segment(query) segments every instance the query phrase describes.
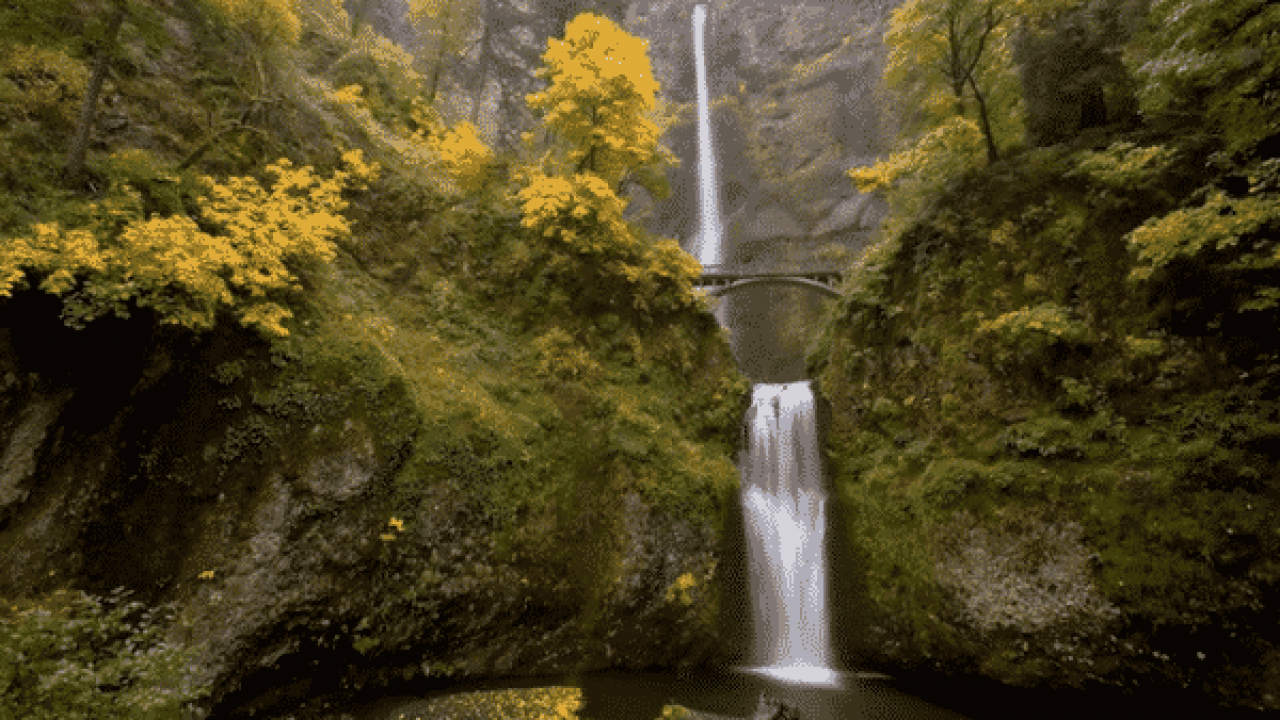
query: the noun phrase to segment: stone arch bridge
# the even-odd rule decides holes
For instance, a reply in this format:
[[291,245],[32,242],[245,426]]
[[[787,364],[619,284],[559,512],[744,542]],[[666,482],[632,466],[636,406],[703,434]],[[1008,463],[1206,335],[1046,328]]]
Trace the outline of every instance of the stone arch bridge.
[[843,271],[834,265],[796,265],[769,263],[703,265],[701,275],[693,283],[695,288],[703,289],[708,295],[719,296],[746,287],[759,284],[788,284],[811,288],[833,296],[839,296],[839,284],[842,278]]

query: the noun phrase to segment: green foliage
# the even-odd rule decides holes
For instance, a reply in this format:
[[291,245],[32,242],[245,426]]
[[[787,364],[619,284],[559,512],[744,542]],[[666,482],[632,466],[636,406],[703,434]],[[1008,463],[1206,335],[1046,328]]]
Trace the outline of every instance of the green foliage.
[[41,290],[64,297],[64,321],[75,328],[109,313],[127,318],[130,305],[155,310],[161,322],[199,330],[212,327],[220,310],[233,310],[241,323],[281,337],[289,332],[280,323],[291,315],[277,300],[298,284],[291,265],[333,258],[333,240],[350,232],[347,221],[338,214],[347,206],[340,193],[349,186],[367,181],[375,171],[362,161],[358,152],[346,155],[348,167],[327,180],[320,179],[311,168],[292,169],[287,159],[266,168],[275,181],[269,191],[252,178],[233,178],[225,184],[205,179],[207,196],[199,200],[201,218],[212,233],[184,215],[144,218],[140,195],[130,188],[123,189],[100,205],[91,225],[67,229],[56,223],[37,224],[32,234],[10,239],[0,254],[0,297],[8,296],[34,275]]
[[[1280,316],[1276,243],[1280,163],[1274,160],[1274,63],[1259,54],[1263,20],[1275,24],[1268,3],[1153,2],[1155,25],[1128,49],[1145,87],[1143,129],[1098,128],[1071,144],[1022,151],[981,168],[981,122],[951,105],[956,96],[926,59],[897,65],[890,89],[926,98],[897,152],[878,165],[849,172],[863,191],[887,191],[894,214],[878,243],[854,261],[811,363],[832,406],[828,448],[835,485],[852,510],[848,534],[866,554],[869,593],[881,621],[916,634],[916,650],[935,657],[958,652],[996,673],[1097,677],[1098,670],[1061,670],[1066,659],[1042,656],[992,634],[978,650],[949,633],[949,601],[937,570],[963,513],[982,527],[999,527],[1003,519],[1041,510],[1084,526],[1083,546],[1099,555],[1086,573],[1143,639],[1175,642],[1215,627],[1276,642],[1269,604],[1280,575],[1280,534],[1275,531],[1276,406],[1276,324]],[[936,29],[946,13],[903,4],[896,38],[931,38],[946,43]],[[1257,665],[1251,649],[1223,650],[1238,667]],[[928,43],[906,48],[917,58],[947,59]],[[919,14],[918,26],[901,22],[909,10]],[[1081,632],[1068,621],[1052,632]]]
[[145,720],[179,720],[186,704],[205,695],[208,691],[191,685],[185,674],[190,653],[164,640],[164,625],[170,613],[165,609],[148,609],[136,602],[125,602],[125,597],[118,594],[104,600],[87,596],[70,597],[61,592],[36,603],[9,604],[0,610],[0,718],[42,720],[96,719]]
[[1145,183],[1167,167],[1174,156],[1175,150],[1161,146],[1140,147],[1131,142],[1121,141],[1112,144],[1102,151],[1086,151],[1081,154],[1074,175],[1086,177],[1113,191],[1124,191]]
[[1093,338],[1093,334],[1086,325],[1073,318],[1069,309],[1050,303],[1044,303],[1034,307],[1024,307],[980,323],[975,331],[978,338],[989,343],[999,361],[1024,363],[1039,362],[1050,359],[1049,352],[1056,348],[1068,348],[1089,343]]
[[533,341],[533,349],[536,354],[539,375],[560,381],[585,379],[599,372],[599,366],[585,349],[577,344],[569,334],[557,326]]
[[888,195],[891,211],[890,225],[883,234],[891,235],[907,221],[922,212],[949,179],[964,175],[981,165],[983,154],[982,134],[977,124],[967,118],[955,117],[947,120],[921,137],[908,149],[891,153],[889,157],[871,166],[851,168],[848,173],[861,192],[884,192]]
[[890,52],[884,77],[904,105],[909,103],[918,109],[909,115],[905,114],[902,135],[909,138],[923,135],[952,117],[964,115],[969,100],[976,101],[974,119],[989,127],[991,137],[1021,137],[1021,119],[1017,114],[1017,79],[1011,60],[1008,18],[1017,5],[1033,6],[1037,3],[1016,3],[1003,0],[949,0],[942,4],[912,0],[894,9],[884,38]]
[[1251,169],[1247,194],[1237,198],[1220,189],[1209,189],[1203,204],[1178,210],[1163,216],[1151,218],[1128,235],[1128,240],[1140,263],[1131,273],[1132,279],[1142,281],[1173,271],[1174,276],[1210,272],[1218,282],[1238,287],[1229,310],[1236,312],[1272,310],[1280,306],[1280,286],[1276,272],[1280,267],[1280,246],[1274,238],[1280,227],[1280,160],[1273,158],[1254,165]]
[[968,495],[980,490],[985,477],[985,468],[979,463],[961,458],[942,458],[930,463],[918,482],[913,485],[913,491],[919,494],[924,503],[937,508],[947,508],[956,506]]
[[998,438],[1008,452],[1017,457],[1071,460],[1082,460],[1089,456],[1092,442],[1118,437],[1123,428],[1123,424],[1116,426],[1114,417],[1108,411],[1082,419],[1071,419],[1055,414],[1039,415],[1029,420],[1012,425],[1001,432]]
[[1221,3],[1204,0],[1158,0],[1151,5],[1145,38],[1131,47],[1126,59],[1142,82],[1140,97],[1144,110],[1153,114],[1168,111],[1204,114],[1208,126],[1223,134],[1230,149],[1245,149],[1280,129],[1280,59],[1265,50],[1273,41],[1274,28],[1280,21],[1280,8],[1266,0],[1229,0]]

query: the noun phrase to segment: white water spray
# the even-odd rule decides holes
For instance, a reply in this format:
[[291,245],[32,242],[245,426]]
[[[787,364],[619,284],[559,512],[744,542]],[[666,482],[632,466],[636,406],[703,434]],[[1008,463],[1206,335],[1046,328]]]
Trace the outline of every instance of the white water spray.
[[741,468],[743,504],[749,568],[755,656],[766,663],[759,671],[787,681],[815,684],[837,684],[838,677],[832,666],[827,594],[826,501],[819,452],[814,398],[809,381],[784,384],[758,384],[753,388],[753,402],[748,414],[750,444]]
[[697,86],[699,156],[699,194],[700,224],[697,244],[699,261],[703,266],[721,264],[722,230],[721,226],[714,152],[711,136],[709,97],[706,68],[704,35],[707,16],[706,5],[699,4],[694,7],[693,17]]

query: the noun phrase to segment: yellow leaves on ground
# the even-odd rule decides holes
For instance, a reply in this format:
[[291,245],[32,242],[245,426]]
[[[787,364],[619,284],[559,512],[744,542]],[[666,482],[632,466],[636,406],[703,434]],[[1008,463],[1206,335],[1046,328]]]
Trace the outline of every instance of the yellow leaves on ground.
[[501,690],[461,693],[427,701],[396,716],[400,720],[435,718],[481,719],[502,718],[509,720],[575,720],[582,705],[582,692],[579,688],[567,687],[548,687],[544,688],[520,688]]
[[10,296],[30,272],[41,279],[39,288],[64,297],[64,321],[75,328],[107,313],[128,317],[130,303],[156,310],[162,323],[197,329],[211,328],[220,308],[233,309],[241,323],[281,337],[288,334],[282,323],[291,313],[275,301],[298,283],[290,263],[332,260],[334,240],[349,234],[349,223],[339,214],[348,205],[341,195],[345,188],[361,186],[373,177],[377,169],[364,163],[359,151],[344,154],[344,167],[326,181],[308,167],[296,169],[284,158],[266,169],[274,180],[269,191],[250,177],[231,178],[223,184],[205,177],[207,196],[199,200],[202,218],[216,230],[210,234],[185,215],[147,217],[123,211],[118,232],[62,227],[56,223],[37,224],[30,235],[8,239],[0,249],[0,297]]

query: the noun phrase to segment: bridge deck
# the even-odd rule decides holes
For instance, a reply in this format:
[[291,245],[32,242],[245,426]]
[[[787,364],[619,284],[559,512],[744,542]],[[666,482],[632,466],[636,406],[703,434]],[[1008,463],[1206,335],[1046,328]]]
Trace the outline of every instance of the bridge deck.
[[737,265],[710,265],[703,266],[699,280],[732,280],[758,278],[783,277],[794,277],[813,278],[818,277],[839,279],[843,274],[843,270],[830,267],[792,267]]
[[727,290],[740,283],[747,284],[772,279],[820,285],[832,291],[843,277],[843,270],[829,267],[775,265],[711,265],[703,266],[701,275],[693,283],[695,287]]

